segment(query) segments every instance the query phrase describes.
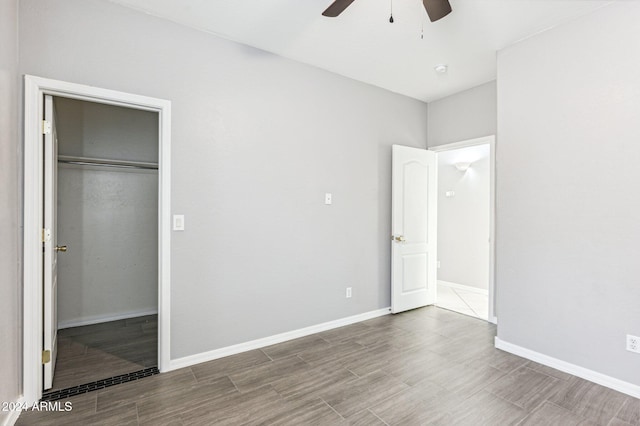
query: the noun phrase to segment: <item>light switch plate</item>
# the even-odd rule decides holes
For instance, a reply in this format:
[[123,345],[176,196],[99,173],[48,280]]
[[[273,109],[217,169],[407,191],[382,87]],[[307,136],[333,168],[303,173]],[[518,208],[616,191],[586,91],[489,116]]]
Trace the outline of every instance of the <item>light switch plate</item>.
[[184,231],[185,227],[184,219],[184,215],[173,215],[173,230],[176,231]]
[[325,204],[327,205],[331,205],[332,203],[332,194],[330,193],[325,193]]

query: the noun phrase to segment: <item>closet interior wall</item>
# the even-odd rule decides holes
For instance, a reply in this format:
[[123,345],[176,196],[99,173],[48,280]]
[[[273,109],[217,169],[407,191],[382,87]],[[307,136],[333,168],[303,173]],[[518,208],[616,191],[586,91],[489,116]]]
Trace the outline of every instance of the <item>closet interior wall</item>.
[[[64,98],[54,98],[59,149],[58,178],[58,242],[68,246],[68,251],[58,256],[58,326],[63,328],[157,313],[158,265],[158,172],[147,165],[158,163],[158,118],[157,113]],[[129,163],[146,163],[145,167],[114,165],[118,161]],[[90,160],[81,164],[65,161],[78,156]],[[90,164],[96,159],[103,164]]]

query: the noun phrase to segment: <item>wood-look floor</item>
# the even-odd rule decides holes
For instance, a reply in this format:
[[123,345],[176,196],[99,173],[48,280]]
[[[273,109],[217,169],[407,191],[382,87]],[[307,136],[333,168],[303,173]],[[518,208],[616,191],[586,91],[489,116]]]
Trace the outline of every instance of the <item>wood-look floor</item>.
[[58,351],[52,391],[66,388],[141,370],[145,368],[157,365],[157,315],[145,316],[59,330],[58,335]]
[[483,321],[434,307],[428,307],[397,315],[386,316],[264,348],[127,383],[73,398],[73,410],[69,412],[24,412],[19,419],[18,425],[219,425],[264,425],[279,424],[302,425],[562,425],[598,425],[609,426],[640,425],[640,400],[493,348],[494,326]]

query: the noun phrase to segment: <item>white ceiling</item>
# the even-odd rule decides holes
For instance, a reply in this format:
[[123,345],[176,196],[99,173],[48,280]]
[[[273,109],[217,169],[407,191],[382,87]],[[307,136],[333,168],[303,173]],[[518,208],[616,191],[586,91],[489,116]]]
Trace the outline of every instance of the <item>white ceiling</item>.
[[[116,3],[292,59],[423,101],[431,101],[478,85],[496,78],[496,51],[527,37],[563,23],[611,3],[597,0],[450,0],[454,12],[437,22],[430,23],[420,0],[393,0],[394,24],[389,24],[390,0],[357,0],[337,18],[327,18],[320,15],[333,0],[110,0]],[[440,63],[449,64],[447,75],[437,75],[433,68]],[[425,33],[421,39],[421,27]]]

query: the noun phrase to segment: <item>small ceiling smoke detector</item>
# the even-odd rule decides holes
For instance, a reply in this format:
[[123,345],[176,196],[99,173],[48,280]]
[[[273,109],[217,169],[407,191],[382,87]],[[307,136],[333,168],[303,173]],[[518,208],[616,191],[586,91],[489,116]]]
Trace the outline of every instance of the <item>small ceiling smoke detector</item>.
[[435,66],[434,69],[438,74],[443,74],[447,73],[448,69],[448,66],[445,64],[439,64]]

